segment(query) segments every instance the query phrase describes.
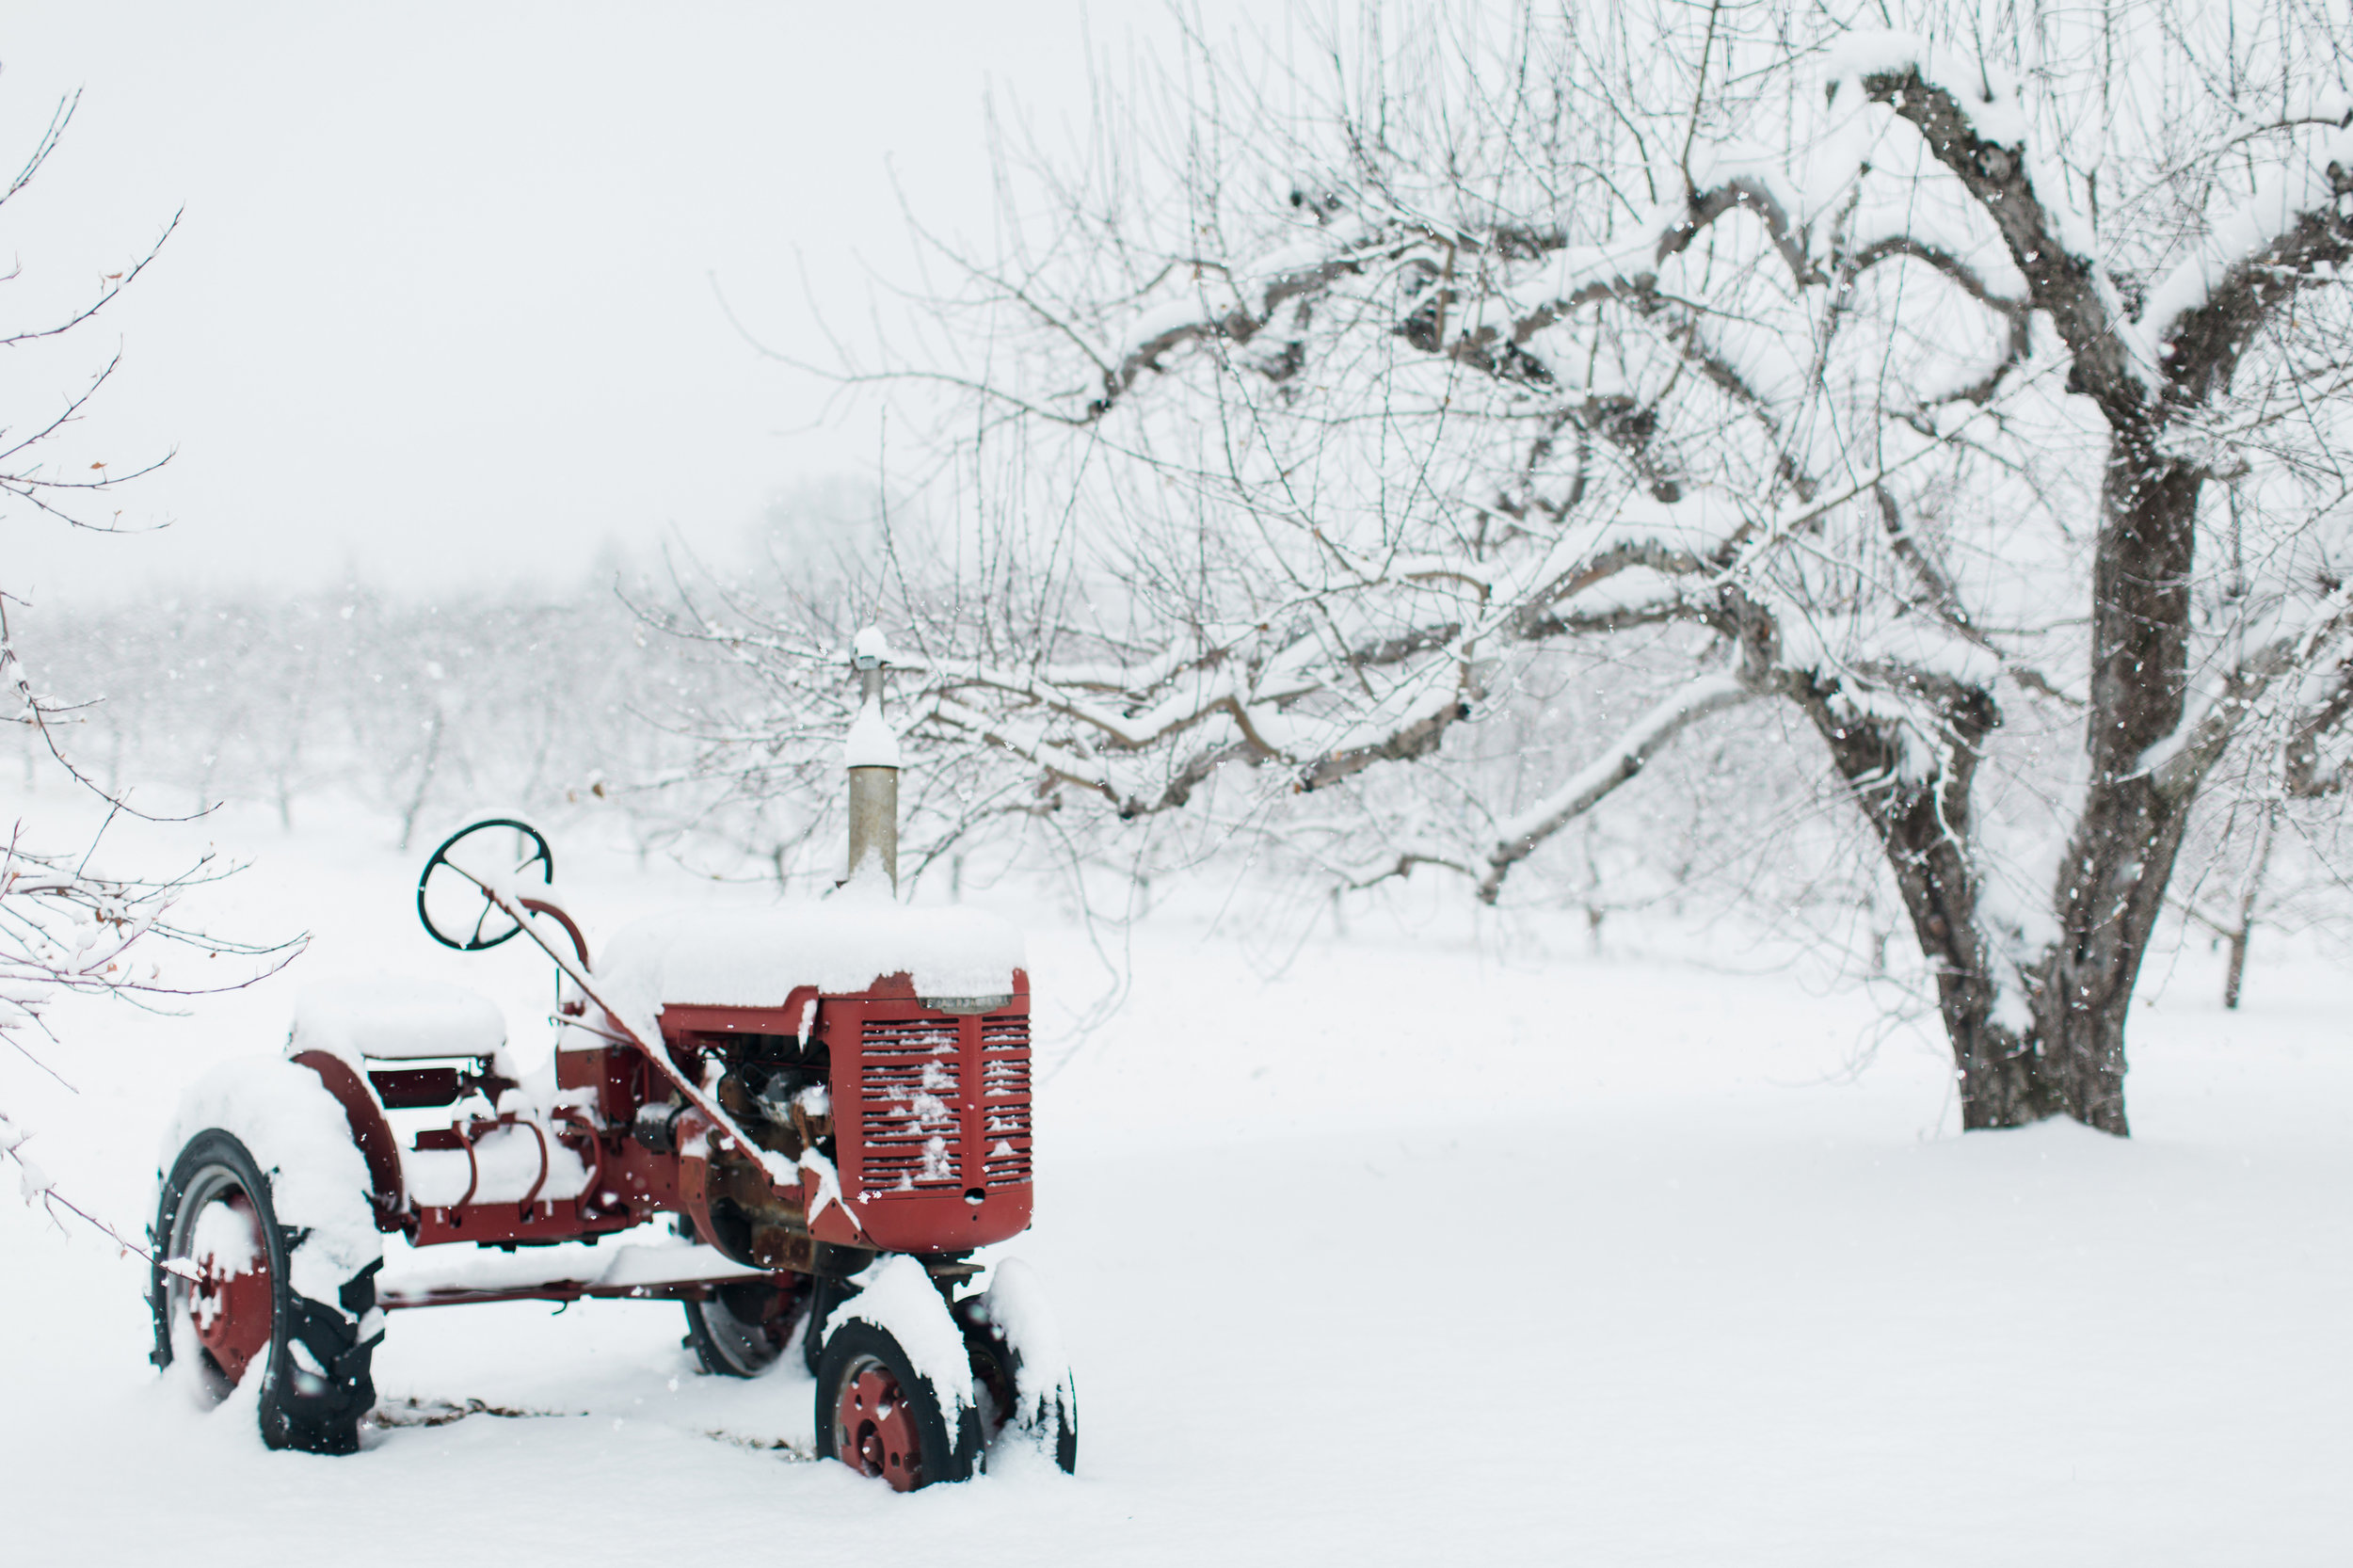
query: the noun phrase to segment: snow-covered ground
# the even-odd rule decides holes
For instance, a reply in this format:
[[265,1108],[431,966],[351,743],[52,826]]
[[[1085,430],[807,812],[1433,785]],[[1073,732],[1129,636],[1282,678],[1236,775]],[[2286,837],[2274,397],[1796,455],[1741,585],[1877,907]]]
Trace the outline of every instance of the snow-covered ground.
[[[1959,1138],[1936,1043],[1911,1028],[1879,1040],[1874,1005],[1739,952],[1637,959],[1493,948],[1363,920],[1345,943],[1321,931],[1278,966],[1268,947],[1175,915],[1132,936],[1133,995],[1111,1020],[1082,1034],[1070,1022],[1102,978],[1080,932],[1032,927],[1041,1055],[1039,1223],[1013,1245],[1052,1290],[1080,1379],[1080,1476],[1023,1471],[905,1496],[809,1459],[809,1384],[794,1365],[750,1384],[697,1376],[668,1304],[517,1304],[398,1313],[375,1365],[386,1424],[349,1460],[265,1452],[246,1416],[200,1415],[151,1372],[141,1265],[0,1204],[0,1560],[11,1564],[788,1561],[982,1563],[2338,1563],[2353,1537],[2353,989],[2324,961],[2258,965],[2245,1012],[2222,1014],[2201,952],[2151,976],[2135,1020],[2131,1143],[2062,1126]],[[12,1061],[0,1086],[61,1188],[136,1226],[147,1217],[161,1134],[181,1087],[219,1056],[277,1048],[300,979],[389,968],[474,984],[504,1005],[520,1046],[543,1051],[548,977],[518,945],[471,960],[435,949],[412,923],[415,856],[386,853],[374,824],[283,836],[231,818],[213,828],[255,863],[206,902],[207,918],[242,935],[314,933],[294,974],[162,1018],[110,1005],[56,1014],[71,1096]],[[595,934],[693,888],[558,838],[563,890]]]

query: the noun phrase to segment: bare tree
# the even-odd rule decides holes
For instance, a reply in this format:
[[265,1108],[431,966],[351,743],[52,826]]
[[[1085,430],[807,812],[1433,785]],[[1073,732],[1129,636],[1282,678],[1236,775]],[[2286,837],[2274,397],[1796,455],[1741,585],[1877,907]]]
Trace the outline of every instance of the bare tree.
[[[299,944],[261,947],[209,938],[171,922],[168,912],[183,891],[216,875],[208,856],[188,869],[158,877],[109,876],[93,868],[96,840],[70,855],[28,844],[20,822],[0,848],[0,1036],[18,1061],[64,1082],[38,1043],[52,1040],[46,1013],[56,999],[72,994],[104,994],[138,1001],[244,984],[284,964]],[[20,526],[24,521],[111,530],[115,514],[95,511],[104,494],[160,464],[126,471],[66,456],[66,438],[118,367],[119,353],[73,393],[0,431],[0,514]],[[105,804],[107,824],[133,808],[127,800],[87,776],[59,735],[82,709],[45,696],[21,659],[8,612],[24,601],[0,583],[0,704],[73,783]],[[56,1220],[62,1212],[79,1216],[129,1250],[142,1250],[111,1225],[66,1198],[24,1149],[32,1132],[0,1106],[0,1153],[19,1166],[21,1192]],[[170,225],[154,246],[121,271],[105,277],[88,300],[48,324],[0,336],[0,347],[18,348],[66,334],[92,320],[152,260]],[[167,973],[153,952],[157,943],[176,941],[252,960],[232,979],[189,986]],[[0,192],[0,212],[28,185],[56,149],[73,114],[75,99],[61,102],[24,168]]]
[[[2348,707],[2349,527],[2340,442],[2353,341],[2339,269],[2353,258],[2353,121],[2343,8],[1929,4],[1888,33],[1881,7],[1627,8],[1484,17],[1377,8],[1313,62],[1201,40],[1170,73],[1113,95],[1079,154],[1009,158],[1002,252],[952,259],[968,283],[926,304],[925,338],[843,378],[961,401],[952,544],[899,553],[872,595],[910,626],[911,742],[956,760],[958,799],[1032,814],[1080,801],[1128,823],[1184,808],[1307,852],[1344,881],[1444,868],[1494,902],[1527,861],[1700,727],[1773,726],[1787,767],[1823,769],[1871,832],[1932,975],[1969,1128],[2063,1115],[2123,1134],[2126,1010],[2196,799],[2251,721],[2332,744]],[[833,638],[775,615],[765,626],[702,625],[762,671],[799,720],[823,711]],[[1503,719],[1577,665],[1609,673],[1584,690],[1582,754],[1535,778],[1495,744]]]

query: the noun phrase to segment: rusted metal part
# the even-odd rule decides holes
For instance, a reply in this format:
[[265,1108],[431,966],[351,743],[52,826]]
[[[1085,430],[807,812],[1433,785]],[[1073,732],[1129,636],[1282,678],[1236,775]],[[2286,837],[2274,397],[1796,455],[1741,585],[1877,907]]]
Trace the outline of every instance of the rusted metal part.
[[521,896],[516,901],[523,908],[533,913],[547,915],[560,924],[572,942],[580,964],[584,968],[591,968],[588,944],[579,926],[566,911],[552,902]]
[[686,1217],[698,1238],[707,1245],[717,1246],[716,1230],[711,1212],[709,1189],[708,1128],[692,1110],[682,1114],[679,1122],[676,1190],[680,1212]]
[[646,1100],[648,1070],[642,1053],[632,1046],[582,1049],[559,1049],[554,1057],[559,1090],[593,1090],[595,1112],[608,1125],[625,1124],[633,1115],[634,1108]]
[[640,1222],[626,1211],[604,1214],[584,1213],[577,1203],[536,1205],[530,1211],[519,1213],[517,1205],[508,1201],[454,1206],[423,1206],[414,1210],[415,1230],[411,1243],[419,1247],[463,1241],[488,1245],[583,1240],[628,1229]]
[[896,767],[865,766],[849,768],[849,846],[848,860],[849,875],[855,877],[869,859],[877,859],[894,892],[897,886],[896,863],[897,859],[896,825],[899,771]]
[[456,1132],[458,1146],[467,1156],[469,1172],[468,1184],[464,1192],[454,1207],[462,1209],[472,1202],[474,1192],[478,1190],[480,1175],[479,1160],[474,1146],[474,1139],[471,1128],[460,1127],[452,1129]]
[[437,1287],[414,1290],[379,1288],[376,1304],[386,1312],[427,1307],[520,1301],[570,1302],[584,1299],[680,1301],[711,1299],[721,1286],[741,1283],[743,1276],[731,1275],[721,1278],[698,1281],[675,1281],[637,1285],[605,1285],[583,1281],[559,1281],[495,1288]]
[[641,1223],[662,1212],[679,1212],[680,1166],[675,1157],[659,1153],[633,1140],[614,1132],[588,1140],[597,1157],[579,1199],[583,1213],[599,1217],[621,1215],[631,1224]]
[[[898,767],[894,763],[869,763],[848,767],[848,824],[847,877],[855,878],[868,859],[877,857],[894,893],[897,887]],[[861,655],[855,664],[860,683],[862,715],[870,712],[879,723],[886,679],[884,663],[878,656]]]
[[463,1095],[463,1076],[458,1068],[451,1066],[373,1068],[366,1074],[381,1104],[388,1109],[410,1109],[455,1104]]
[[540,1192],[545,1187],[551,1169],[551,1152],[545,1130],[536,1120],[525,1120],[520,1124],[530,1128],[536,1141],[540,1163],[538,1175],[519,1205],[519,1217],[528,1217]]

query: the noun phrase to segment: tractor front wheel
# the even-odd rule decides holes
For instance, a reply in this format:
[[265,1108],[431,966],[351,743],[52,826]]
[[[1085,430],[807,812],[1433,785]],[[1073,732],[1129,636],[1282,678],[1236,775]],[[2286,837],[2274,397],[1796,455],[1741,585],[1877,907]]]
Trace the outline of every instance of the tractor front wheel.
[[931,1383],[918,1375],[904,1351],[891,1335],[873,1323],[856,1319],[833,1329],[826,1336],[817,1376],[817,1443],[820,1458],[839,1458],[862,1474],[884,1479],[895,1491],[909,1491],[936,1482],[968,1480],[979,1447],[978,1414],[968,1407],[958,1409],[957,1430],[952,1432]]
[[211,1128],[189,1140],[166,1179],[156,1222],[152,1292],[158,1368],[183,1358],[192,1361],[201,1396],[217,1404],[248,1377],[258,1378],[261,1433],[268,1447],[333,1454],[357,1451],[359,1421],[375,1400],[370,1367],[376,1336],[360,1340],[358,1325],[374,1308],[373,1264],[341,1288],[343,1310],[298,1295],[292,1283],[292,1240],[277,1223],[269,1181],[243,1143],[226,1131]]
[[1059,1332],[1032,1272],[1016,1259],[1000,1260],[989,1289],[957,1302],[952,1310],[964,1336],[982,1412],[983,1432],[991,1453],[1010,1435],[1047,1454],[1064,1473],[1075,1473],[1078,1436],[1076,1383],[1061,1355]]

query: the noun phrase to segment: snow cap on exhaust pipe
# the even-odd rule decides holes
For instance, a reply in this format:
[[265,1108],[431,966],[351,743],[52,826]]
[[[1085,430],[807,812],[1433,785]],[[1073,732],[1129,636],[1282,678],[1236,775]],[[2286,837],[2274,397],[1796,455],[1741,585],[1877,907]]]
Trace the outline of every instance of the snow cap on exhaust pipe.
[[898,775],[901,762],[898,737],[882,716],[882,701],[886,668],[895,662],[882,630],[871,625],[860,630],[854,638],[852,663],[861,687],[861,707],[844,740],[844,760],[849,780],[848,879],[857,881],[871,860],[879,858],[880,870],[895,895],[896,878]]

